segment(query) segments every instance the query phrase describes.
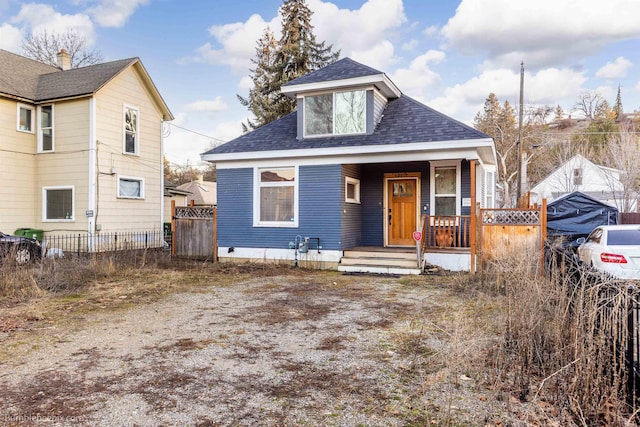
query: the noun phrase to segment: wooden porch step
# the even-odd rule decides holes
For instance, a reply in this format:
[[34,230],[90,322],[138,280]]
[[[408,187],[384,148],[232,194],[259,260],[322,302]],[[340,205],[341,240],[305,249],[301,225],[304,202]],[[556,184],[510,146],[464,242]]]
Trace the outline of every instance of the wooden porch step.
[[356,249],[354,250],[345,250],[338,269],[339,271],[348,272],[355,272],[385,274],[420,274],[421,272],[417,262],[417,256],[415,250],[408,249],[378,250],[366,250]]

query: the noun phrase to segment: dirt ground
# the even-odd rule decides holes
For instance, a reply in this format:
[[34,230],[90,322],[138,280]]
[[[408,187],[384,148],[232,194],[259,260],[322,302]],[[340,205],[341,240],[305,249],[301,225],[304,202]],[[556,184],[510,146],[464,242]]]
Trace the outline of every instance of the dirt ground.
[[306,272],[262,277],[258,275],[230,283],[218,283],[214,275],[194,289],[172,293],[154,301],[136,301],[136,295],[123,286],[116,298],[124,303],[119,307],[68,294],[52,312],[20,317],[6,311],[0,322],[0,425],[185,426],[293,426],[514,425],[513,399],[497,390],[491,374],[490,350],[500,340],[499,333],[486,326],[497,308],[490,302],[462,296],[446,284],[453,278],[445,276],[404,278],[342,275],[334,272]]

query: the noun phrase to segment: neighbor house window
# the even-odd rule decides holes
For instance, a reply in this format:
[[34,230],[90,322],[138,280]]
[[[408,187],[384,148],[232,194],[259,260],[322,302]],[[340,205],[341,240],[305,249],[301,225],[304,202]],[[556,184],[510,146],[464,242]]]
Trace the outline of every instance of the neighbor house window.
[[118,177],[118,198],[127,198],[140,199],[144,198],[144,183],[143,179],[130,177]]
[[457,164],[433,162],[431,169],[431,214],[437,216],[452,216],[459,215],[459,197],[460,191],[459,168],[460,170],[459,161]]
[[124,108],[124,153],[129,154],[139,154],[139,111],[136,107],[126,106]]
[[74,187],[70,186],[62,186],[58,187],[43,187],[43,221],[70,221],[74,220]]
[[357,179],[349,177],[345,177],[345,201],[349,203],[360,203],[360,181]]
[[574,168],[573,171],[573,185],[576,186],[582,185],[583,181],[583,172],[582,168]]
[[54,151],[54,116],[53,105],[39,107],[39,120],[38,143],[38,151],[43,152]]
[[22,104],[18,104],[17,123],[17,130],[25,132],[34,132],[34,127],[35,111],[33,107]]
[[292,227],[297,226],[297,167],[288,167],[286,168],[262,168],[256,169],[256,178],[257,184],[256,191],[254,215],[254,225]]
[[356,134],[365,132],[366,114],[366,93],[363,89],[356,91],[338,92],[330,94],[317,95],[305,97],[304,101],[305,129],[305,135],[314,136],[319,135],[342,134]]

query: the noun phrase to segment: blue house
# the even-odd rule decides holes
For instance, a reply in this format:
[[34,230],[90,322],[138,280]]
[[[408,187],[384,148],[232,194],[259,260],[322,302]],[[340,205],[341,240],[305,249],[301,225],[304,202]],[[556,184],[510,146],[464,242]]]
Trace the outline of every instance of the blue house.
[[218,193],[218,242],[220,259],[261,260],[299,260],[323,268],[336,268],[346,271],[400,272],[417,273],[423,261],[454,270],[467,270],[471,267],[470,219],[475,212],[472,206],[493,207],[494,181],[496,162],[494,141],[485,134],[434,110],[403,94],[386,74],[352,60],[345,58],[282,85],[281,92],[297,100],[297,111],[202,154],[202,159],[216,164]]

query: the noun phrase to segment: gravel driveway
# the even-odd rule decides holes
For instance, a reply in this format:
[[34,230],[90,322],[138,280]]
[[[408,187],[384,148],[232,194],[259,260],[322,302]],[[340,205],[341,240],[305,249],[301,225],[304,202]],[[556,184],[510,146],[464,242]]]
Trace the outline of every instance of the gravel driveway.
[[[443,370],[442,353],[448,345],[424,329],[424,319],[443,313],[444,291],[436,286],[421,286],[393,278],[342,276],[335,274],[308,274],[257,278],[229,285],[205,287],[196,292],[174,294],[158,302],[136,305],[124,310],[94,311],[64,323],[44,327],[19,340],[9,334],[0,335],[0,344],[8,345],[15,356],[0,367],[0,425],[192,426],[354,425],[445,425],[483,425],[503,409],[483,400],[484,391],[475,379],[461,374],[452,384],[433,380]],[[448,390],[456,388],[455,400]]]

